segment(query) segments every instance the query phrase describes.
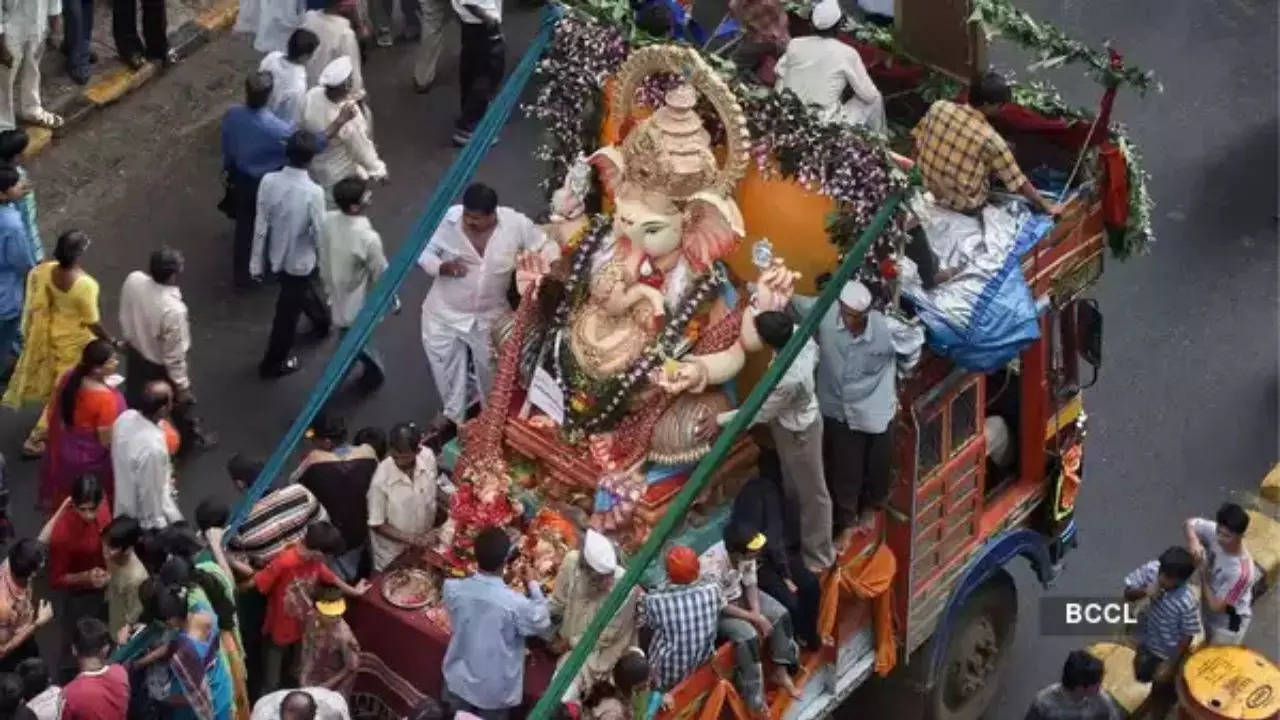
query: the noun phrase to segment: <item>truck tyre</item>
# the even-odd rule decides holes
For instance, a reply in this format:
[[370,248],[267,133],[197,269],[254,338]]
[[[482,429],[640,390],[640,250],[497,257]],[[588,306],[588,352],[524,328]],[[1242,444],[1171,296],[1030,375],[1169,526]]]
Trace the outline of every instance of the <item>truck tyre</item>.
[[979,720],[995,697],[1008,662],[1017,620],[1017,599],[1015,581],[1005,570],[1001,569],[968,597],[962,607],[948,637],[942,664],[927,697],[926,714],[928,720]]

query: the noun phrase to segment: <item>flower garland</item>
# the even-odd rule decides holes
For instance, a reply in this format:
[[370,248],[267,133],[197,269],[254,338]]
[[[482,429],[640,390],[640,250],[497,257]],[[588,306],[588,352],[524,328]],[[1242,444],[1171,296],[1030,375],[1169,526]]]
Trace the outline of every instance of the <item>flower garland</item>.
[[1162,87],[1153,72],[1130,66],[1114,67],[1108,52],[1095,50],[1081,42],[1070,37],[1051,24],[1038,22],[1023,10],[1015,7],[1007,0],[971,0],[973,9],[969,21],[981,23],[988,39],[1005,37],[1036,55],[1039,59],[1029,69],[1051,68],[1073,63],[1084,63],[1090,77],[1107,87],[1123,84],[1131,86],[1141,95],[1153,90],[1160,93]]
[[623,36],[613,26],[592,20],[589,15],[567,10],[557,24],[554,39],[535,71],[545,79],[532,103],[523,107],[527,115],[540,121],[549,138],[534,151],[534,157],[552,163],[552,170],[543,181],[544,191],[558,187],[573,160],[594,147],[602,104],[601,93],[604,82],[625,60],[629,48]]
[[[1120,259],[1147,252],[1155,237],[1152,218],[1155,204],[1149,192],[1150,175],[1143,169],[1143,161],[1136,144],[1130,137],[1124,125],[1114,121],[1107,130],[1111,140],[1116,146],[1125,160],[1129,211],[1125,229],[1113,236],[1110,245],[1113,255]],[[1092,120],[1092,113],[1081,108],[1070,106],[1052,86],[1041,81],[1023,84],[1010,83],[1014,102],[1047,117],[1078,121]]]

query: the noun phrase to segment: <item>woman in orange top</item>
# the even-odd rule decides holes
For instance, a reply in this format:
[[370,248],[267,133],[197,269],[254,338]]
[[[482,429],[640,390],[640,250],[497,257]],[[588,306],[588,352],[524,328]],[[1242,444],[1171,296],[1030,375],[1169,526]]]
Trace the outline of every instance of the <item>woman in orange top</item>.
[[110,451],[112,426],[117,417],[126,407],[125,399],[110,381],[118,369],[118,359],[112,344],[103,340],[92,340],[83,349],[79,363],[63,376],[51,398],[48,414],[48,447],[42,465],[38,502],[42,510],[49,512],[59,507],[68,494],[75,479],[83,475],[96,475],[110,500],[114,487]]

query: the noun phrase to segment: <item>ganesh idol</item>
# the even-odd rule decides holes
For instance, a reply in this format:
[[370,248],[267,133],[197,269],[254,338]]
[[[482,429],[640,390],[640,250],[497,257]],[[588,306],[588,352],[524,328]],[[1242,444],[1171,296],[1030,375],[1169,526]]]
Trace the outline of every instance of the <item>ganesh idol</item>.
[[[520,334],[521,351],[504,353],[503,360],[520,365],[517,373],[529,399],[507,419],[505,437],[509,448],[542,464],[541,486],[558,484],[594,492],[590,509],[594,526],[611,531],[626,526],[651,485],[688,471],[709,449],[716,415],[733,406],[733,382],[749,353],[762,347],[754,331],[753,312],[785,307],[796,278],[761,242],[760,275],[749,287],[735,287],[722,260],[744,240],[743,218],[731,194],[748,164],[746,120],[731,90],[695,52],[678,46],[650,46],[633,53],[615,78],[613,108],[629,118],[639,83],[654,73],[674,73],[684,80],[666,94],[663,104],[629,130],[618,144],[603,147],[573,166],[552,201],[552,223],[546,231],[562,245],[562,258],[553,267],[534,255],[520,259],[516,282],[542,308],[536,324]],[[725,136],[721,162],[697,106],[701,97],[714,110]],[[611,214],[589,217],[584,211],[593,176],[603,191]]]

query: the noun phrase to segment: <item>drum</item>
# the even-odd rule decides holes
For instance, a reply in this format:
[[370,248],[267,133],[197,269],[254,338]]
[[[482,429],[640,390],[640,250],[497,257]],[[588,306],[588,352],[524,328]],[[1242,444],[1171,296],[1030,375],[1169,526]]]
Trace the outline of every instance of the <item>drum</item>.
[[1249,648],[1230,646],[1210,646],[1197,651],[1186,660],[1178,679],[1177,687],[1179,720],[1271,720],[1280,718],[1280,669],[1264,656]]

